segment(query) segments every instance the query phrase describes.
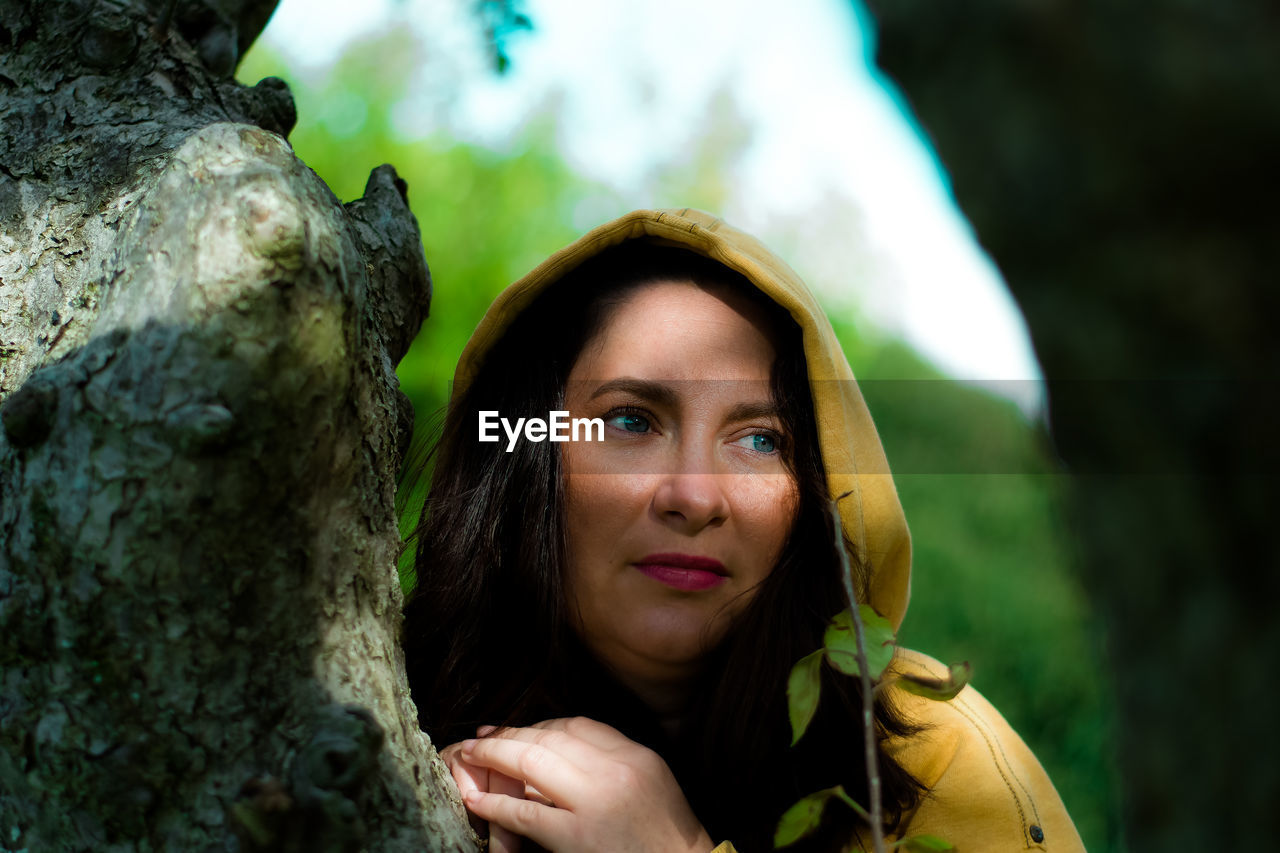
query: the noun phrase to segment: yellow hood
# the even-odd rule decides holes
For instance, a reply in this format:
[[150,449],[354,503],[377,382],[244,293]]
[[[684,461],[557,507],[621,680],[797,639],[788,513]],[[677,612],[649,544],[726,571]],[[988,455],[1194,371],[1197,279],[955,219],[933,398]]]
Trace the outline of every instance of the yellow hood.
[[844,530],[868,564],[870,572],[870,604],[897,627],[905,614],[910,592],[910,539],[906,522],[873,421],[828,319],[811,293],[793,270],[752,237],[701,211],[689,210],[638,210],[597,228],[553,255],[499,295],[481,321],[458,362],[453,392],[456,397],[474,378],[483,358],[517,314],[526,308],[538,294],[593,255],[627,240],[642,239],[692,250],[740,273],[787,311],[803,330],[803,341],[823,460],[832,496],[853,492],[840,504]]

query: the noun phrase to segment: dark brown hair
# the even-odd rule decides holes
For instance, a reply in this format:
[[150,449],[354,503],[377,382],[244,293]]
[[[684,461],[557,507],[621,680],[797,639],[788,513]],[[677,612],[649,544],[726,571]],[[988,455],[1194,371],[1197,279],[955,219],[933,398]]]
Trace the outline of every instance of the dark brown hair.
[[[480,724],[527,725],[551,717],[583,715],[604,721],[664,756],[698,817],[715,840],[732,839],[742,852],[770,850],[777,819],[788,806],[809,793],[838,784],[866,804],[859,683],[824,667],[822,701],[805,737],[792,748],[785,693],[788,672],[798,659],[820,647],[826,622],[842,607],[844,596],[799,327],[784,311],[738,273],[688,250],[632,241],[594,257],[553,285],[520,314],[485,358],[474,381],[451,405],[435,453],[436,466],[421,521],[416,558],[417,585],[405,609],[405,661],[421,724],[439,747],[472,736]],[[788,439],[782,451],[800,492],[795,525],[778,563],[714,651],[678,739],[667,738],[646,706],[614,679],[578,640],[567,617],[564,590],[564,494],[559,449],[552,443],[518,442],[511,452],[474,441],[478,410],[498,410],[508,417],[533,417],[564,408],[563,389],[577,355],[628,292],[648,282],[674,279],[737,290],[765,309],[780,348],[770,384]],[[919,801],[922,786],[883,752],[879,763],[889,828]],[[822,831],[793,850],[840,850],[857,824],[850,810],[833,805]],[[914,730],[892,707],[880,703],[875,711],[879,736],[909,734]],[[865,600],[865,568],[853,553],[857,585]]]

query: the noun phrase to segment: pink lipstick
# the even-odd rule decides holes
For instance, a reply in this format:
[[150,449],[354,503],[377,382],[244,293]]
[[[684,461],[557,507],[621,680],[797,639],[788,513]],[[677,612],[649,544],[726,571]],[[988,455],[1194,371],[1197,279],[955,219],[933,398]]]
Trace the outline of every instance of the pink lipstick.
[[660,553],[648,555],[634,564],[641,573],[672,588],[685,591],[697,591],[709,589],[726,581],[727,575],[724,565],[718,561],[710,558],[674,553]]

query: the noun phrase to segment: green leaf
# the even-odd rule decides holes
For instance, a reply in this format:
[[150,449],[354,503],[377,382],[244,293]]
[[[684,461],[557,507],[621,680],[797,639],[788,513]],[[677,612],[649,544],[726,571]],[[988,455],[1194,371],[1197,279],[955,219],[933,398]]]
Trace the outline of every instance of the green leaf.
[[808,795],[787,809],[780,819],[774,837],[774,848],[786,847],[807,836],[818,827],[827,802],[839,793],[843,793],[843,789],[838,786]]
[[847,794],[841,785],[833,789],[836,796],[844,802],[857,814],[865,820],[870,822],[870,814]]
[[934,700],[945,701],[954,697],[971,679],[972,669],[968,661],[956,664],[951,664],[947,678],[934,678],[926,676],[904,675],[895,682],[898,687],[907,692]]
[[903,839],[892,844],[890,849],[900,849],[905,850],[909,853],[935,853],[939,851],[947,851],[955,849],[952,845],[942,839],[932,835],[922,834]]
[[[859,605],[859,611],[863,624],[865,635],[867,660],[872,680],[879,679],[893,658],[895,637],[891,623],[868,605]],[[824,645],[829,663],[840,672],[855,676],[860,674],[857,658],[857,640],[851,612],[846,609],[837,614],[830,622],[824,635]]]
[[820,696],[820,667],[824,650],[819,649],[803,658],[792,667],[787,686],[788,708],[793,736],[792,745],[798,742],[815,714]]

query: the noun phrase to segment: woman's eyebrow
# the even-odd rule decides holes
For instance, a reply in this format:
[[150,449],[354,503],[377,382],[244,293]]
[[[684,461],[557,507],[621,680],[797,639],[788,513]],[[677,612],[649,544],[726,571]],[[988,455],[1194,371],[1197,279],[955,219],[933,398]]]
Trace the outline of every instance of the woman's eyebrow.
[[[650,402],[675,408],[679,401],[677,393],[670,385],[659,382],[628,377],[624,377],[604,382],[594,390],[588,399],[592,400],[611,392],[620,392],[630,394]],[[778,417],[778,408],[772,400],[740,402],[734,405],[727,414],[726,419],[736,421]]]
[[743,421],[748,420],[778,418],[779,414],[778,408],[773,401],[763,401],[759,402],[745,402],[737,404],[731,408],[726,418],[731,421]]
[[590,401],[611,392],[619,392],[628,393],[650,402],[674,407],[678,403],[677,395],[671,387],[663,383],[628,377],[621,377],[603,383],[594,390],[588,399]]

